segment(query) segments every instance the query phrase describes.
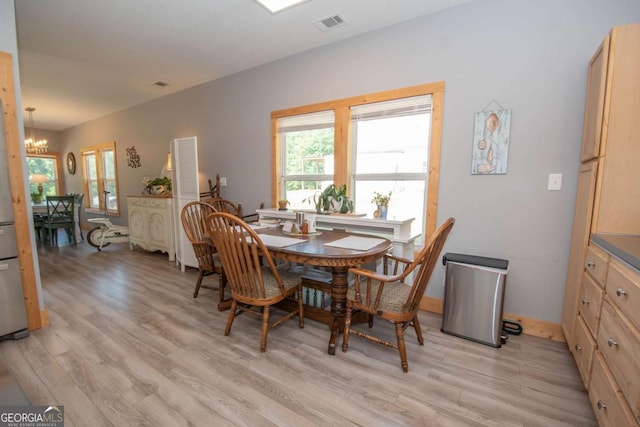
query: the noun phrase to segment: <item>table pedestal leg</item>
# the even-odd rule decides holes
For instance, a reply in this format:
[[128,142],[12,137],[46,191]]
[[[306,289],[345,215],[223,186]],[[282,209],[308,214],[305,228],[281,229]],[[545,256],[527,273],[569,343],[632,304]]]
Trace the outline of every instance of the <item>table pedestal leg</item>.
[[332,273],[331,300],[331,312],[334,318],[331,327],[331,335],[328,348],[328,353],[331,355],[335,355],[336,347],[340,335],[344,330],[346,311],[346,295],[348,288],[348,267],[334,267]]

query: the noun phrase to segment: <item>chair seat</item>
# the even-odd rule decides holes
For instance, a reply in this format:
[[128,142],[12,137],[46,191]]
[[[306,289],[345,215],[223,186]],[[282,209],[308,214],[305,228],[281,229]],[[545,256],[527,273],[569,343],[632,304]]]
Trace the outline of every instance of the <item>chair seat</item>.
[[[265,298],[269,299],[281,295],[281,293],[276,279],[271,272],[269,267],[262,267],[261,269],[264,281],[265,291]],[[298,287],[301,280],[301,275],[287,270],[279,270],[279,274],[284,286],[285,290],[289,291]]]
[[380,286],[380,282],[373,282],[371,285],[371,300],[367,302],[367,295],[361,292],[361,299],[357,300],[355,288],[350,288],[347,293],[347,299],[354,301],[354,307],[370,311],[374,314],[379,311],[398,313],[408,312],[406,305],[407,300],[411,291],[411,287],[401,282],[385,282],[379,304],[376,310],[373,305]]

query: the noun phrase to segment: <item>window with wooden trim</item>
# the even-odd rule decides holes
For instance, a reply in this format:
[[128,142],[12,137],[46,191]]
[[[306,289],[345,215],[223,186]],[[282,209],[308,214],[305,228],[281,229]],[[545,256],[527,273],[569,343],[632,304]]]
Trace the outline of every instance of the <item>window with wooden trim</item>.
[[372,203],[373,192],[392,193],[387,219],[415,217],[413,233],[428,237],[435,231],[436,223],[444,82],[429,84],[377,93],[272,112],[272,161],[274,165],[272,180],[272,202],[286,198],[294,209],[311,209],[314,205],[307,203],[310,197],[330,184],[346,185],[351,199],[355,201],[355,212],[371,215],[376,208]]
[[[87,195],[85,205],[86,211],[98,212],[102,212],[106,210],[109,215],[119,216],[119,202],[116,160],[116,150],[115,143],[110,143],[93,147],[84,148],[79,151],[81,157],[84,188],[84,193]],[[105,191],[108,192],[105,197]]]
[[[63,194],[62,182],[60,178],[62,175],[60,167],[59,154],[52,152],[41,154],[27,154],[27,168],[29,176],[29,181],[30,193],[38,193],[38,185],[42,185],[43,189],[43,196],[52,195],[59,195]],[[46,181],[42,182],[35,182],[40,180],[35,177],[46,177]]]

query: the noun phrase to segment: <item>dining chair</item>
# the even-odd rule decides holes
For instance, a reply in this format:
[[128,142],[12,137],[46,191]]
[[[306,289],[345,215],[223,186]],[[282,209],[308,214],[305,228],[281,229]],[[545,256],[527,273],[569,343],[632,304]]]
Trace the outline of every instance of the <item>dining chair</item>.
[[[215,247],[208,233],[207,226],[207,216],[215,211],[213,207],[205,202],[195,201],[186,204],[182,209],[181,214],[181,222],[186,235],[192,245],[198,264],[199,273],[196,282],[193,298],[197,298],[200,288],[210,289],[219,291],[219,309],[225,308],[225,301],[227,309],[230,304],[230,300],[224,300],[224,289],[226,285],[226,278]],[[203,278],[211,274],[218,274],[218,287],[214,286],[202,285]]]
[[[258,214],[256,213],[245,215],[244,214],[241,202],[236,205],[236,204],[226,199],[219,197],[215,197],[209,199],[203,200],[207,203],[213,206],[216,211],[221,212],[226,212],[231,214],[240,218],[246,222],[250,220],[258,220]],[[265,205],[261,204],[261,209]]]
[[58,229],[63,228],[66,232],[72,244],[76,245],[75,218],[75,196],[47,196],[47,218],[42,220],[42,226],[47,232],[49,241],[53,245],[57,245]]
[[[304,312],[302,300],[302,283],[300,274],[285,270],[278,269],[265,245],[257,233],[241,218],[225,212],[214,212],[207,217],[208,230],[220,257],[231,292],[232,304],[224,331],[225,336],[229,335],[235,317],[243,313],[249,313],[260,316],[262,320],[260,348],[261,353],[266,350],[268,331],[282,324],[297,314],[299,318],[299,327],[304,328]],[[292,295],[297,295],[298,309],[288,313],[274,322],[270,323],[270,307]]]
[[[356,335],[386,346],[398,349],[403,371],[408,372],[404,332],[408,326],[412,326],[415,330],[419,344],[424,345],[423,338],[417,314],[420,301],[423,296],[434,268],[447,238],[455,222],[454,218],[449,218],[439,227],[413,261],[387,254],[383,259],[384,264],[383,273],[379,274],[374,271],[357,268],[348,269],[354,275],[354,286],[348,290],[346,300],[346,315],[342,351],[347,352],[350,334]],[[373,327],[373,318],[378,317],[394,324],[397,343],[395,344],[352,327],[351,321],[355,311],[367,312],[369,319],[369,328]],[[406,283],[413,275],[412,285]]]

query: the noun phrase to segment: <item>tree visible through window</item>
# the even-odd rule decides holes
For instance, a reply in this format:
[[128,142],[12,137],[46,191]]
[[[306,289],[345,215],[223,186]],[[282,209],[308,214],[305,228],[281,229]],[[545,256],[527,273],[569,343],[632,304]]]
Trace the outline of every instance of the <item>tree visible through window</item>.
[[[119,201],[117,189],[117,172],[115,152],[115,143],[108,144],[81,149],[82,166],[85,194],[87,194],[86,205],[87,210],[94,211],[104,211],[106,207],[108,213],[112,215],[119,215]],[[105,202],[104,191],[108,192]]]
[[277,111],[272,113],[272,127],[276,132],[273,138],[274,172],[272,179],[274,187],[272,196],[274,207],[276,200],[287,198],[294,209],[308,209],[313,207],[303,201],[333,182],[338,186],[347,185],[350,198],[355,201],[356,213],[372,214],[376,207],[371,201],[374,192],[385,193],[392,192],[388,219],[415,217],[413,232],[428,238],[436,229],[437,197],[444,83],[440,82]]
[[27,155],[27,168],[29,176],[29,181],[30,193],[38,193],[38,183],[33,180],[33,177],[38,176],[46,176],[46,182],[42,183],[43,191],[43,196],[53,195],[57,195],[61,194],[62,190],[59,177],[60,172],[58,166],[58,154],[50,152],[46,154],[32,155]]

